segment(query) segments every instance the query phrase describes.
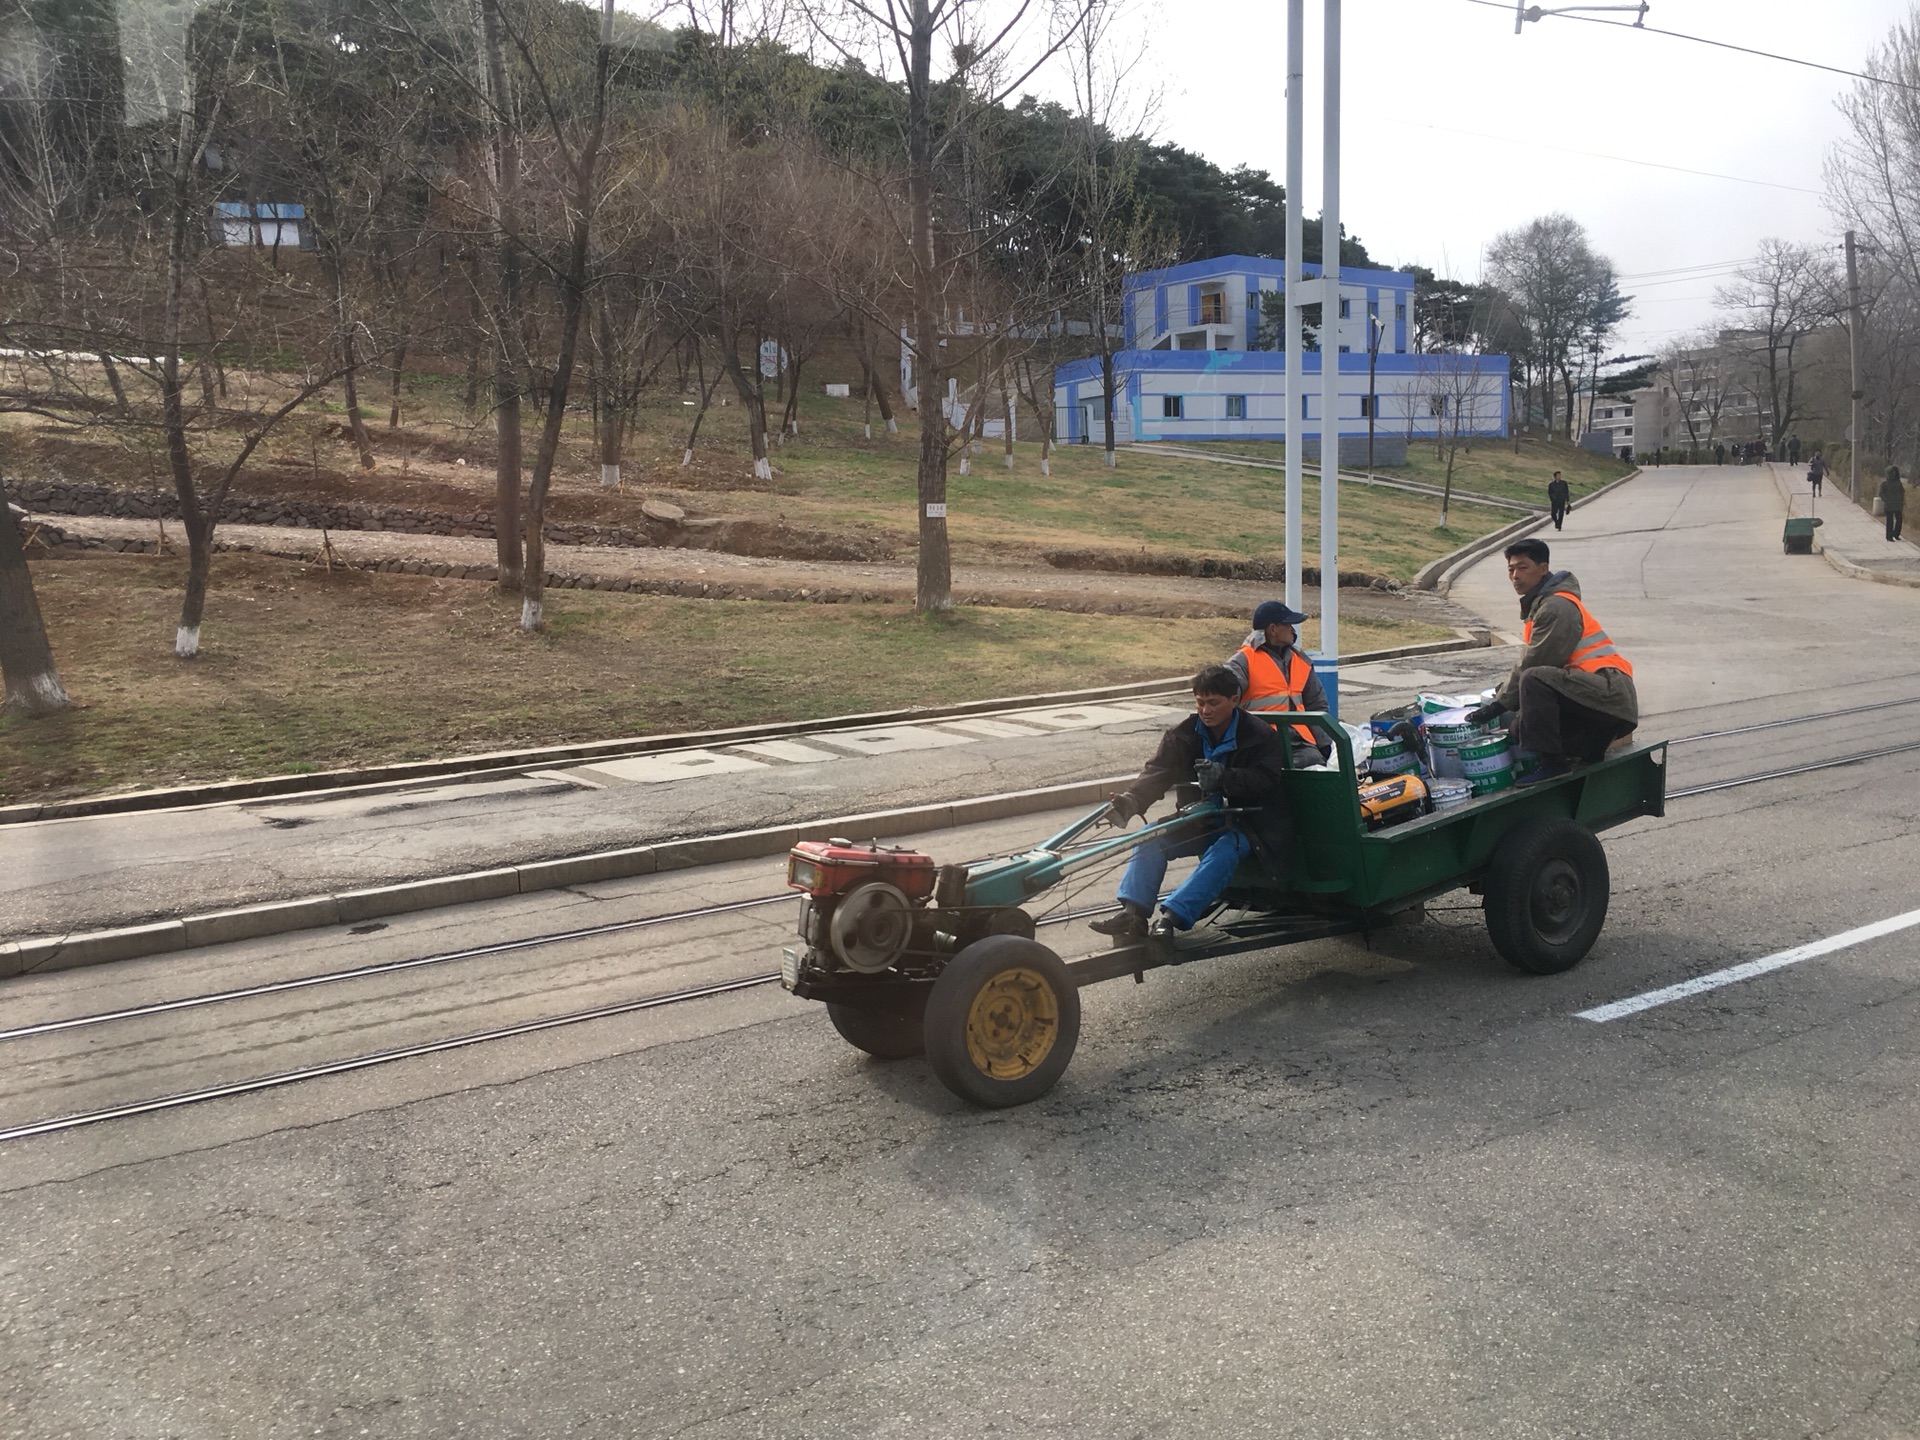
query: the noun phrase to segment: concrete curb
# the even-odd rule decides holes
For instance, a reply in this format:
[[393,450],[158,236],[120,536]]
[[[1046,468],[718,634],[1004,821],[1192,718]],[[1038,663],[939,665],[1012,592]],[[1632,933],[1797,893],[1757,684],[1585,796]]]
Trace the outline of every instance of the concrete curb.
[[[0,807],[0,826],[197,806],[290,795],[336,792],[456,776],[465,778],[687,748],[702,748],[841,729],[927,721],[1056,705],[1081,704],[1183,691],[1190,677],[1184,676],[1087,689],[998,698],[953,705],[778,722],[703,732],[683,732],[380,766],[167,788],[82,799]],[[1432,642],[1342,656],[1342,664],[1358,664],[1473,648],[1486,642],[1475,638]]]
[[1100,803],[1132,777],[1120,776],[969,799],[688,839],[286,901],[260,904],[131,927],[37,938],[0,945],[0,978],[77,968],[459,904],[783,853],[799,840],[842,833],[861,840],[951,828],[1055,809]]
[[[1431,562],[1416,575],[1413,582],[1414,588],[1446,595],[1459,572],[1494,549],[1550,524],[1551,516],[1547,514],[1524,519],[1475,541]],[[1572,502],[1568,511],[1579,509],[1642,475],[1642,470],[1637,467],[1626,475]]]
[[[0,945],[0,978],[81,967],[522,894],[784,853],[799,840],[839,833],[858,838],[877,838],[964,826],[1053,809],[1100,803],[1131,776],[1121,776],[911,807],[651,844],[278,902],[270,902],[128,927],[34,938]],[[1365,654],[1369,660],[1390,660],[1484,648],[1482,639],[1427,643]]]
[[1910,588],[1920,588],[1920,576],[1887,574],[1846,559],[1824,545],[1819,547],[1819,551],[1828,564],[1839,573],[1849,578],[1864,579],[1877,583]]

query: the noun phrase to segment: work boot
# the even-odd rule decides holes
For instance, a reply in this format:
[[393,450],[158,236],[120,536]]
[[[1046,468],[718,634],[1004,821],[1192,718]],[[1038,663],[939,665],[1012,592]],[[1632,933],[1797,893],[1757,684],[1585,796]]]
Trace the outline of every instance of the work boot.
[[1517,787],[1526,787],[1562,777],[1570,773],[1573,768],[1571,762],[1563,758],[1542,758],[1539,762],[1529,769],[1516,776],[1515,783]]
[[1112,937],[1117,941],[1141,939],[1147,934],[1147,915],[1132,904],[1123,901],[1117,913],[1091,921],[1090,928],[1095,932]]
[[1184,923],[1169,909],[1162,907],[1147,928],[1147,934],[1154,939],[1169,939],[1191,927]]

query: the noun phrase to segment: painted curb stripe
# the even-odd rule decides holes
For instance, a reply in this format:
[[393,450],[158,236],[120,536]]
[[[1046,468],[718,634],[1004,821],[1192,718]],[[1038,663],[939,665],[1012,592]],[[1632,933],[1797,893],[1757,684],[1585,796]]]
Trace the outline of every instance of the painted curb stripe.
[[1914,910],[1823,939],[1704,975],[1673,985],[1577,1013],[1575,1018],[1603,1023],[1754,977],[1920,925],[1920,910]]

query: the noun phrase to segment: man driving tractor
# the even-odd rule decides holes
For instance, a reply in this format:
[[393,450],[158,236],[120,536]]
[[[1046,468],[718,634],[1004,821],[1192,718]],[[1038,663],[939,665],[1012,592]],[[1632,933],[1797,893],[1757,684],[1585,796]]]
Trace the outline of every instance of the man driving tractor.
[[[1142,774],[1112,798],[1105,818],[1121,828],[1140,816],[1171,787],[1197,782],[1201,796],[1219,796],[1235,814],[1199,817],[1193,830],[1183,827],[1140,846],[1132,856],[1118,888],[1120,912],[1091,923],[1095,931],[1124,940],[1189,930],[1224,892],[1241,860],[1256,851],[1275,874],[1285,874],[1292,858],[1293,826],[1283,793],[1288,738],[1259,716],[1237,707],[1242,691],[1241,678],[1227,666],[1208,666],[1192,679],[1196,714],[1168,728]],[[1172,859],[1198,855],[1201,861],[1190,876],[1161,902],[1158,891]]]

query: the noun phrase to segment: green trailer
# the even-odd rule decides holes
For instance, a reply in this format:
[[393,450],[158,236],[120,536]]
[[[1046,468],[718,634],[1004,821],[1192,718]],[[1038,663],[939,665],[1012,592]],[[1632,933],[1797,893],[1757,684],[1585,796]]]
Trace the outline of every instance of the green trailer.
[[789,854],[789,884],[802,892],[800,940],[783,952],[782,983],[797,996],[823,1001],[843,1038],[876,1057],[902,1058],[924,1052],[944,1085],[972,1103],[993,1107],[1024,1103],[1046,1093],[1069,1063],[1078,1038],[1081,986],[1210,958],[1383,928],[1443,894],[1462,889],[1481,897],[1491,940],[1515,968],[1539,975],[1567,970],[1586,956],[1605,922],[1609,871],[1597,833],[1638,817],[1664,814],[1666,742],[1630,746],[1557,779],[1496,792],[1380,829],[1369,829],[1362,815],[1354,756],[1346,732],[1322,714],[1289,716],[1331,737],[1338,767],[1289,771],[1285,784],[1296,833],[1292,868],[1283,876],[1243,862],[1215,913],[1178,937],[1124,943],[1084,958],[1064,960],[1037,940],[1030,902],[1077,873],[1110,865],[1145,842],[1183,826],[1219,822],[1220,801],[1201,800],[1144,829],[1096,838],[1104,806],[1026,851],[967,866],[940,866],[920,852],[835,840],[802,843]]

